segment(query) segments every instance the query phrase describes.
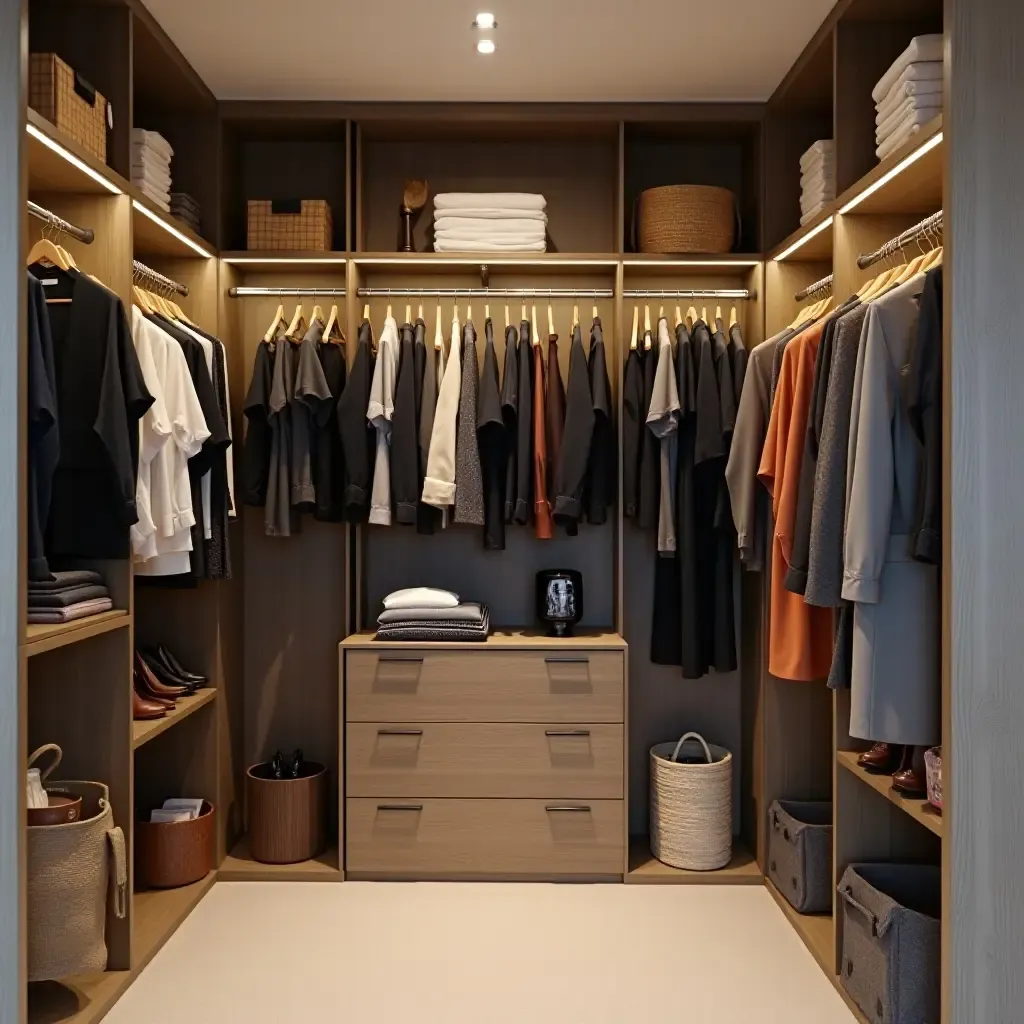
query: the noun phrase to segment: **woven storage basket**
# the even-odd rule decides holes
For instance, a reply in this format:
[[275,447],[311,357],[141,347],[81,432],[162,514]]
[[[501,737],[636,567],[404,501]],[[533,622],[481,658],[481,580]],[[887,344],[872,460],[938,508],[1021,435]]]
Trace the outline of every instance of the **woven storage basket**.
[[737,207],[734,194],[727,189],[711,186],[683,185],[668,185],[645,190],[638,197],[634,218],[638,251],[646,253],[726,253],[732,250],[736,235]]
[[[732,754],[723,748],[708,744],[698,733],[688,732],[678,742],[655,745],[650,752],[650,810],[651,850],[655,857],[672,867],[701,871],[716,870],[728,864],[732,854]],[[691,760],[696,755],[702,759],[696,763],[679,762],[681,756]]]
[[106,163],[108,104],[105,98],[53,52],[30,54],[29,105],[102,162]]
[[[82,819],[73,823],[27,827],[27,964],[29,981],[56,980],[74,975],[104,971],[108,963],[105,936],[109,889],[113,881],[113,911],[119,919],[125,917],[128,885],[126,845],[122,830],[114,825],[107,786],[96,782],[63,781],[52,785],[83,798]],[[44,751],[59,748],[49,744],[34,753],[28,764]]]
[[332,247],[333,225],[331,208],[326,200],[290,200],[286,201],[248,200],[247,250],[321,251],[330,251]]
[[215,828],[214,807],[204,800],[199,817],[191,820],[175,822],[153,822],[139,819],[136,823],[135,854],[136,882],[150,888],[175,888],[191,884],[204,878],[213,869]]

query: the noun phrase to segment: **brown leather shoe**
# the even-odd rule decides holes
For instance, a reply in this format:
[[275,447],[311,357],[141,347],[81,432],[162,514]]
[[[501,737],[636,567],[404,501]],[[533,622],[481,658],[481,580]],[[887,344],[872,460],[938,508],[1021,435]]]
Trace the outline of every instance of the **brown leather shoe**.
[[166,710],[172,710],[176,705],[176,701],[156,694],[149,689],[144,678],[143,679],[137,671],[133,673],[133,685],[135,693],[144,701],[151,704]]
[[926,777],[922,761],[916,754],[917,748],[908,745],[904,750],[900,768],[893,776],[893,788],[902,794],[923,798],[926,794]]
[[132,712],[134,720],[152,720],[166,717],[166,710],[160,706],[143,699],[138,693],[133,691],[133,699]]
[[158,680],[146,662],[136,652],[135,657],[135,671],[149,695],[166,698],[172,700],[184,695],[188,692],[186,687],[176,687],[168,686]]
[[884,774],[891,774],[899,768],[903,750],[903,746],[886,743],[875,743],[870,750],[861,754],[857,762],[858,766],[875,773]]

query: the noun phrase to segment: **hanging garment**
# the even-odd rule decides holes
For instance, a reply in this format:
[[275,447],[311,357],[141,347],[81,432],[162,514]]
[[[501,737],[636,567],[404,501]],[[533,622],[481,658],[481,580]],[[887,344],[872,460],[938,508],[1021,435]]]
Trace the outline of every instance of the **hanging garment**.
[[344,515],[345,459],[338,414],[339,406],[346,384],[346,348],[344,344],[321,340],[317,348],[317,354],[330,396],[326,416],[321,418],[314,436],[313,480],[316,499],[315,519],[328,522],[342,522]]
[[220,452],[210,475],[211,505],[211,537],[205,543],[206,579],[232,579],[232,567],[228,523],[230,507],[230,493],[228,479],[228,468],[232,460],[228,451],[230,444],[230,415],[226,385],[227,370],[223,345],[218,342],[214,344],[213,357],[214,372],[212,380],[217,398],[218,408],[228,434],[227,446]]
[[720,320],[712,336],[716,378],[719,394],[720,421],[723,446],[728,447],[735,425],[739,392],[735,390],[733,372],[734,372],[732,354]]
[[376,430],[366,417],[366,411],[369,405],[372,379],[375,375],[372,326],[365,319],[359,327],[355,354],[350,375],[338,404],[338,425],[345,459],[344,515],[347,522],[365,522],[368,517],[373,477],[373,467],[376,442]]
[[316,436],[330,416],[333,398],[325,376],[318,352],[325,324],[317,318],[310,324],[297,349],[292,438],[291,467],[291,503],[299,512],[314,512],[316,508],[316,495],[314,483],[313,452]]
[[784,580],[791,555],[798,483],[813,380],[814,363],[823,328],[820,321],[794,337],[786,346],[758,477],[772,496],[775,525],[772,541],[769,647],[769,672],[780,678],[807,681],[824,680],[828,675],[832,657],[832,612],[807,605],[802,598],[785,589]]
[[[43,285],[30,272],[27,276],[28,290],[27,318],[28,336],[27,372],[28,376],[28,504],[27,509],[28,577],[30,581],[52,581],[45,549],[45,534],[50,511],[54,475],[60,459],[60,448],[57,395],[57,381],[52,338]],[[164,428],[166,418],[147,409],[148,420],[143,427],[155,432]],[[139,459],[146,459],[147,451],[142,451]]]
[[513,518],[514,522],[521,525],[529,524],[533,516],[534,484],[534,454],[533,445],[535,433],[534,386],[533,380],[534,366],[534,348],[531,337],[531,324],[525,319],[520,323],[518,354],[518,405],[516,447],[516,500]]
[[646,407],[644,401],[644,368],[639,349],[631,349],[627,357],[623,371],[623,462],[622,466],[623,480],[623,514],[628,518],[638,517],[640,505],[640,469],[642,458],[643,435],[646,430]]
[[904,369],[909,365],[918,334],[919,310],[925,276],[920,273],[872,302],[858,355],[851,420],[847,526],[844,548],[843,599],[854,602],[850,735],[864,740],[929,746],[941,740],[940,592],[937,567],[913,559],[913,530],[924,454],[910,421],[904,390]]
[[514,325],[508,324],[505,331],[505,356],[501,395],[501,406],[506,435],[506,463],[505,494],[503,514],[506,525],[514,522],[517,494],[518,468],[517,448],[519,401],[519,370],[518,335]]
[[641,407],[641,437],[638,522],[642,529],[657,529],[660,509],[660,457],[658,440],[646,426],[648,414],[653,397],[655,376],[658,360],[658,348],[652,342],[650,332],[646,332],[643,342],[643,401]]
[[547,495],[548,458],[545,425],[544,357],[540,343],[532,344],[533,374],[533,461],[533,508],[536,539],[552,539],[554,535],[553,525]]
[[282,328],[275,340],[274,376],[271,391],[269,420],[271,440],[267,495],[265,507],[265,531],[268,536],[289,537],[298,526],[298,519],[291,502],[292,475],[290,465],[292,447],[292,421],[296,363],[295,346],[287,339]]
[[272,342],[261,341],[256,350],[250,383],[243,407],[243,412],[247,421],[242,460],[243,502],[252,507],[264,507],[266,503],[270,465],[271,431],[269,422],[270,412],[270,395],[273,381],[276,347]]
[[[437,351],[437,382],[438,386],[437,395],[438,401],[440,397],[441,386],[447,370],[447,351],[443,343]],[[439,509],[435,509],[435,513],[439,514],[441,529],[447,529],[449,522],[449,507],[444,507]],[[435,408],[435,421],[436,419],[436,406]],[[461,388],[461,381],[458,387]],[[426,475],[423,480],[426,481]],[[435,506],[426,506],[432,508]]]
[[556,482],[556,471],[560,462],[563,442],[566,410],[566,394],[560,368],[558,348],[558,334],[549,334],[546,372],[545,415],[547,454],[547,492],[549,505],[553,508],[557,489]]
[[744,343],[740,323],[733,323],[729,329],[729,346],[733,377],[734,391],[738,416],[738,407],[744,384],[749,355]]
[[484,502],[484,547],[489,550],[503,550],[505,546],[504,489],[506,477],[506,456],[507,436],[499,388],[498,360],[494,344],[492,321],[488,318],[485,323],[485,347],[477,413],[477,432],[482,474]]
[[371,524],[390,525],[392,521],[392,501],[390,471],[393,414],[399,355],[399,342],[397,325],[393,317],[388,316],[381,335],[366,417],[376,430],[376,446],[369,518]]
[[457,316],[453,319],[450,348],[439,391],[428,457],[428,462],[422,497],[425,503],[441,509],[446,509],[454,504],[456,495],[456,441],[462,379],[460,325]]
[[583,498],[595,418],[586,355],[583,347],[581,329],[577,324],[572,333],[565,411],[565,430],[558,463],[555,470],[553,517],[556,524],[564,526],[571,537],[578,532],[578,525],[583,513]]
[[463,330],[462,381],[459,404],[456,452],[455,503],[454,522],[484,526],[484,500],[482,475],[477,435],[477,406],[479,387],[479,366],[476,348],[475,326],[468,320]]
[[419,479],[417,426],[419,417],[416,402],[416,379],[415,334],[413,326],[406,322],[400,329],[400,343],[397,382],[395,394],[390,463],[392,503],[394,507],[396,521],[404,526],[417,523],[417,511],[422,490]]
[[[215,385],[219,398],[223,397],[223,402],[226,413],[222,410],[228,435],[229,447],[233,445],[233,424],[232,424],[229,381],[226,370],[227,366],[227,357],[225,348],[222,342],[213,335],[194,325],[187,325],[192,333],[210,342],[213,347],[215,364],[218,350],[224,371],[222,383]],[[227,502],[229,516],[235,516],[237,512],[235,502],[234,466],[234,457],[225,458],[228,496]]]
[[440,320],[436,324],[436,334],[434,343],[428,350],[425,345],[425,325],[418,319],[416,337],[417,351],[420,343],[422,327],[424,347],[424,370],[419,408],[420,412],[418,436],[419,466],[419,500],[417,527],[420,533],[431,535],[440,524],[441,519],[439,511],[422,500],[423,484],[425,480],[439,387],[443,376],[443,339]]
[[594,422],[585,476],[584,501],[588,522],[594,525],[602,525],[608,521],[608,511],[614,501],[615,489],[617,440],[614,431],[611,390],[601,319],[595,318],[592,324],[587,369],[594,416]]
[[678,453],[678,424],[680,408],[672,343],[666,318],[662,317],[658,322],[657,362],[651,401],[647,416],[647,429],[658,439],[660,474],[658,528],[658,555],[671,554],[676,551],[675,512],[675,487]]

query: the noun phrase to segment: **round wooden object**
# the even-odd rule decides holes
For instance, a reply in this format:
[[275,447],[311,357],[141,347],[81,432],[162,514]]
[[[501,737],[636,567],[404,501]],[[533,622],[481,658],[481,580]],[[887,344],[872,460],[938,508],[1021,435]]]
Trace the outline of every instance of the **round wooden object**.
[[275,779],[260,776],[270,768],[267,764],[254,765],[247,770],[247,803],[249,819],[249,843],[251,856],[258,862],[274,864],[296,863],[314,858],[326,849],[326,815],[327,775],[325,766],[314,762],[304,762],[302,776],[296,779]]
[[135,866],[137,881],[147,888],[173,888],[187,885],[203,879],[214,866],[215,813],[213,805],[204,800],[199,818],[190,821],[164,822],[137,821],[135,839]]
[[67,824],[81,820],[82,797],[58,790],[47,790],[49,805],[44,808],[31,808],[27,810],[28,822],[30,826]]

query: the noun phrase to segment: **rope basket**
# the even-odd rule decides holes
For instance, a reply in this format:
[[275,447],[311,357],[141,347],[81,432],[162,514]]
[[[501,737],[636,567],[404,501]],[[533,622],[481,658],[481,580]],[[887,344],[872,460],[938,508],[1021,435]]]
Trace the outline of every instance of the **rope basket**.
[[727,865],[732,857],[732,754],[721,747],[708,744],[698,733],[688,732],[676,743],[663,743],[652,747],[650,753],[650,785],[651,851],[657,859],[675,868],[699,871],[717,870]]
[[721,187],[689,185],[668,185],[645,190],[638,196],[635,217],[639,251],[645,253],[694,254],[731,252],[735,241],[737,212],[736,199],[732,192]]

